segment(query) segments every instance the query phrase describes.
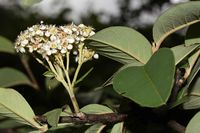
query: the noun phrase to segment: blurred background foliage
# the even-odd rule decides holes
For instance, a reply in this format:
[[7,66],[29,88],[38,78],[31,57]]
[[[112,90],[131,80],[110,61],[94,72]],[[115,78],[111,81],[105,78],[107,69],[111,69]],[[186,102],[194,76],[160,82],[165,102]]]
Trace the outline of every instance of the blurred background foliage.
[[[30,7],[27,5],[22,5],[21,0],[0,0],[0,35],[8,39],[12,42],[14,42],[18,34],[23,30],[32,25],[40,23],[40,21],[44,21],[45,24],[53,24],[60,25],[72,23],[90,25],[97,31],[107,27],[116,25],[132,27],[140,32],[152,43],[152,26],[155,20],[159,15],[162,12],[174,4],[188,1],[186,0],[114,0],[110,1],[103,0],[100,2],[89,0],[44,0]],[[174,131],[168,126],[169,119],[175,120],[184,125],[186,125],[190,119],[194,114],[195,110],[191,111],[185,111],[178,107],[172,110],[165,112],[160,109],[152,109],[139,107],[138,105],[127,99],[121,97],[113,91],[112,86],[108,86],[102,89],[100,86],[107,81],[110,77],[121,65],[119,63],[101,56],[100,59],[91,61],[84,65],[80,74],[87,72],[90,68],[94,68],[84,81],[80,82],[77,91],[77,97],[81,107],[91,103],[98,103],[106,105],[113,109],[123,113],[127,113],[129,116],[126,125],[128,130],[140,133],[170,133]],[[30,86],[26,85],[18,85],[13,87],[22,94],[32,107],[36,114],[40,115],[52,109],[66,105],[64,104],[69,104],[65,90],[62,86],[51,81],[51,87],[47,86],[44,76],[42,75],[46,70],[31,57],[29,57],[28,61],[39,86],[37,90]],[[0,67],[13,67],[18,69],[27,74],[27,73],[18,56],[11,54],[0,53],[1,60]],[[178,44],[182,44],[184,40],[182,36],[185,32],[185,30],[181,30],[166,39],[164,46],[170,47]],[[14,132],[16,130],[6,129],[4,130],[0,130],[0,132]],[[73,64],[72,65],[72,72],[73,70]],[[2,77],[5,75],[0,75]]]

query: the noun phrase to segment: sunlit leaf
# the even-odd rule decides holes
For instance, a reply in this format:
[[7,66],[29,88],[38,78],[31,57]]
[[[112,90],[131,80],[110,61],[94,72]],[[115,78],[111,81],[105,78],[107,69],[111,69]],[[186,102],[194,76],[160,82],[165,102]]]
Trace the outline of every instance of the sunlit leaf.
[[199,43],[200,45],[200,32],[199,31],[200,27],[200,23],[196,23],[196,24],[190,26],[187,31],[185,41],[185,45],[187,46]]
[[59,109],[55,109],[48,112],[43,115],[47,118],[47,121],[50,126],[56,127],[58,124],[59,120],[62,110],[61,108],[57,108]]
[[198,48],[200,47],[200,44],[196,44],[196,45],[189,46],[181,45],[176,46],[170,49],[173,51],[175,59],[175,64],[177,65],[179,63],[187,56]]
[[113,80],[113,86],[116,91],[124,96],[129,98],[142,106],[151,107],[157,107],[162,105],[166,103],[170,95],[172,88],[174,79],[175,67],[175,63],[173,54],[171,50],[166,48],[165,48],[158,50],[144,66],[137,66],[129,67],[121,71],[116,75],[115,76]]
[[183,104],[184,109],[195,109],[200,108],[200,77],[199,77],[194,84],[191,89],[192,89],[189,95],[189,100]]
[[88,39],[89,43],[87,45],[91,46],[92,47],[100,54],[107,57],[120,62],[123,63],[130,63],[138,61],[144,64],[148,61],[152,54],[151,53],[151,45],[145,37],[141,34],[135,30],[127,27],[116,26],[114,27],[110,27],[102,30],[96,33],[95,35]]
[[103,105],[97,104],[90,104],[88,105],[87,105],[82,108],[81,109],[82,112],[90,114],[96,114],[109,113],[113,113],[113,111],[109,108]]
[[0,71],[0,86],[3,87],[8,87],[22,84],[31,85],[31,83],[27,76],[23,73],[18,70],[14,69],[15,68],[11,68],[5,67],[6,68],[1,68]]
[[118,122],[120,123],[116,123],[113,127],[111,131],[111,133],[123,133],[123,127],[124,123],[122,122]]
[[13,43],[9,40],[4,37],[0,36],[0,52],[2,52],[11,54],[15,54],[16,53],[14,47]]
[[178,5],[176,5],[170,8],[162,14],[160,16],[156,21],[153,27],[153,37],[156,44],[159,45],[162,43],[165,38],[176,31],[188,26],[192,24],[196,23],[200,21],[200,2],[198,1],[194,1],[192,2],[182,3]]
[[55,74],[51,71],[45,71],[47,72],[43,73],[44,76],[50,78],[54,78],[55,76]]
[[198,133],[196,132],[200,131],[200,112],[198,112],[190,121],[186,128],[186,129],[185,133]]
[[35,115],[33,111],[30,106],[22,96],[21,94],[20,94],[16,91],[12,89],[10,89],[0,88],[0,115],[11,118],[17,122],[24,124],[29,125],[31,126],[39,129],[42,128],[34,119]]
[[19,0],[20,4],[24,7],[29,7],[35,4],[40,2],[41,1],[43,0]]
[[105,124],[99,123],[97,124],[96,124],[88,128],[85,132],[86,133],[101,133],[101,131],[107,126]]

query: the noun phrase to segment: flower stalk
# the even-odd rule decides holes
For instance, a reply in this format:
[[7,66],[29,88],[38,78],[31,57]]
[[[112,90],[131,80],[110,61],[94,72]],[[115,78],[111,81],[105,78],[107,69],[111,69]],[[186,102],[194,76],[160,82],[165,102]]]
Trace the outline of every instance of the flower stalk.
[[[74,88],[82,65],[89,60],[90,60],[94,57],[95,59],[97,56],[94,51],[86,46],[84,42],[85,39],[94,35],[94,29],[90,27],[86,26],[82,24],[78,25],[78,26],[74,24],[61,26],[58,27],[54,25],[44,25],[42,22],[41,24],[35,25],[20,33],[16,41],[15,46],[17,52],[24,53],[29,53],[41,64],[54,74],[54,77],[64,86],[68,93],[72,103],[74,111],[77,115],[81,114],[78,103],[75,96],[74,92]],[[70,79],[69,69],[71,60],[70,59],[71,53],[75,53],[76,59],[75,57],[75,62],[77,62],[77,67],[73,77]]]

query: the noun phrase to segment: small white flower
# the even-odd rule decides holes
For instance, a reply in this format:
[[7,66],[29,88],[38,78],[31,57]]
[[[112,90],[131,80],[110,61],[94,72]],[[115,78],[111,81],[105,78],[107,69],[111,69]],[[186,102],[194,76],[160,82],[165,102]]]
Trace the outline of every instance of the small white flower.
[[67,38],[67,42],[70,43],[74,43],[75,41],[75,39],[73,37],[69,36]]
[[64,32],[70,35],[73,33],[71,29],[65,28],[64,27],[62,28]]
[[41,34],[42,31],[41,30],[37,30],[36,33],[37,35],[41,35],[42,33]]
[[78,37],[76,37],[76,41],[80,41],[81,39]]
[[78,55],[78,51],[74,50],[73,53],[73,55]]
[[45,34],[46,37],[50,37],[50,32],[48,31],[46,31]]
[[46,50],[44,51],[49,51],[50,50],[50,46],[48,44],[44,44],[42,47],[42,49]]
[[33,51],[33,47],[29,47],[29,52],[32,53]]
[[35,30],[31,27],[27,29],[31,32],[32,32]]
[[96,52],[93,56],[94,59],[99,59],[99,56]]
[[53,54],[57,53],[57,49],[52,49],[51,52]]
[[51,55],[51,53],[52,55],[51,50],[47,50],[49,51],[46,51],[47,55]]
[[25,40],[21,41],[21,46],[23,46],[23,47],[27,45],[29,42],[26,38]]
[[79,58],[78,60],[78,56],[75,57],[75,62],[78,62]]
[[56,40],[56,36],[52,35],[51,34],[50,39],[51,41],[55,41]]
[[68,44],[70,45],[67,45],[67,49],[69,50],[73,49],[73,45],[72,44]]
[[80,40],[83,42],[85,39],[85,37],[81,37]]
[[43,24],[40,28],[41,30],[45,30],[46,28],[45,24],[44,26]]
[[57,49],[61,50],[62,48],[62,46],[59,42],[57,45]]
[[74,27],[73,26],[72,31],[76,32],[77,30],[78,29]]
[[96,33],[93,31],[91,31],[89,35],[90,36],[92,36]]
[[19,49],[19,52],[24,53],[26,52],[24,47],[19,47],[18,51]]
[[83,36],[86,37],[88,37],[89,34],[87,32],[83,32]]
[[35,36],[36,34],[36,32],[34,30],[32,33],[31,31],[31,36]]
[[57,44],[55,43],[50,43],[50,48],[54,49],[57,48]]
[[66,53],[67,51],[66,47],[65,49],[64,47],[61,51],[62,54]]

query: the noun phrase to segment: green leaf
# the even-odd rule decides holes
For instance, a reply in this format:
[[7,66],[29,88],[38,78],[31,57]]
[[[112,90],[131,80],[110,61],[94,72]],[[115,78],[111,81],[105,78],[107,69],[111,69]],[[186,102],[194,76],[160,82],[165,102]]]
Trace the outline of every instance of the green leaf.
[[23,84],[30,85],[31,87],[31,83],[27,76],[18,70],[17,70],[13,68],[5,67],[6,68],[1,68],[0,71],[0,86],[3,87],[7,87]]
[[156,44],[160,46],[160,45],[166,37],[178,30],[198,22],[200,21],[200,2],[198,1],[192,1],[194,2],[190,2],[182,3],[178,5],[176,5],[170,8],[162,14],[160,16],[156,21],[153,27],[153,38]]
[[200,112],[198,112],[190,121],[186,128],[186,129],[185,133],[198,133],[196,132],[200,131]]
[[198,48],[200,47],[200,44],[196,44],[196,45],[187,46],[183,45],[179,45],[171,48],[171,49],[173,52],[175,59],[175,64],[177,65],[179,63],[187,56]]
[[47,118],[47,121],[50,126],[57,127],[59,120],[62,110],[61,108],[57,108],[59,109],[55,109],[48,112],[43,115]]
[[183,104],[183,108],[186,109],[195,109],[200,108],[200,77],[198,77],[198,78],[194,84],[191,89],[192,89],[189,95],[189,100]]
[[112,129],[111,132],[112,133],[123,133],[123,127],[124,123],[122,122],[115,124]]
[[191,69],[192,69],[196,62],[199,58],[200,54],[200,49],[197,50],[199,51],[196,51],[191,57],[190,56],[188,60],[189,66]]
[[200,23],[196,23],[196,24],[190,26],[187,31],[186,35],[185,44],[187,46],[192,45],[198,43],[200,44],[200,32],[199,31],[200,27]]
[[55,74],[51,71],[45,71],[47,72],[43,73],[44,76],[50,78],[54,78],[55,76]]
[[[52,124],[52,125],[56,125],[56,123],[57,123],[57,126],[54,126],[48,129],[48,131],[52,131],[52,132],[59,129],[63,129],[63,128],[72,127],[74,126],[74,123],[57,123],[58,122],[57,119],[56,119],[57,122],[55,123],[55,122],[52,121],[55,124]],[[59,117],[62,117],[62,116],[72,116],[73,115],[73,113],[68,105],[67,106],[65,106],[65,110],[63,111],[61,113],[59,112],[59,109],[56,111],[57,112],[57,114],[60,114],[60,116]],[[56,117],[54,117],[54,119],[58,117],[58,115]]]
[[24,124],[29,125],[38,129],[42,128],[34,119],[35,115],[33,111],[30,106],[23,97],[23,96],[16,91],[12,89],[10,89],[0,88],[0,115],[5,116],[3,117],[8,117],[15,120],[17,122]]
[[82,81],[92,72],[93,68],[94,67],[91,68],[82,76],[77,80],[75,84],[77,84]]
[[113,80],[113,86],[116,91],[126,97],[134,101],[142,106],[149,107],[157,107],[166,104],[167,101],[170,95],[172,88],[174,79],[175,67],[175,63],[173,54],[171,50],[167,48],[163,48],[163,49],[158,50],[150,59],[145,66],[139,66],[127,67],[129,68],[123,70],[116,75],[115,76]]
[[179,100],[183,98],[187,93],[188,88],[190,87],[192,82],[198,73],[200,69],[200,59],[198,59],[189,76],[187,79],[187,85],[186,83],[185,88],[184,86],[180,92],[179,92],[177,100],[178,99]]
[[16,53],[14,47],[13,43],[11,41],[4,37],[0,36],[0,52],[2,52],[11,54],[15,54]]
[[109,108],[105,106],[98,104],[90,104],[88,105],[87,105],[82,108],[81,109],[82,112],[90,114],[98,114],[109,113],[113,113],[113,111]]
[[110,27],[102,30],[98,32],[93,36],[88,39],[89,43],[87,45],[91,46],[92,47],[100,54],[107,57],[120,62],[123,63],[131,63],[137,61],[138,61],[144,64],[148,61],[152,54],[151,51],[151,45],[145,37],[141,34],[135,30],[127,27],[117,26],[113,27]]
[[40,2],[41,1],[43,0],[19,0],[20,4],[24,7],[29,7],[35,4]]
[[96,124],[88,128],[85,132],[86,133],[101,133],[101,131],[107,126],[105,124],[99,123],[97,124]]
[[61,83],[55,78],[51,79],[53,78],[45,78],[45,84],[46,88],[48,88],[50,90],[54,89],[60,85]]
[[5,119],[0,119],[0,129],[5,128],[3,129],[8,128],[14,128],[22,126],[24,126],[24,124],[19,123],[13,120],[14,119],[7,118],[3,118]]

